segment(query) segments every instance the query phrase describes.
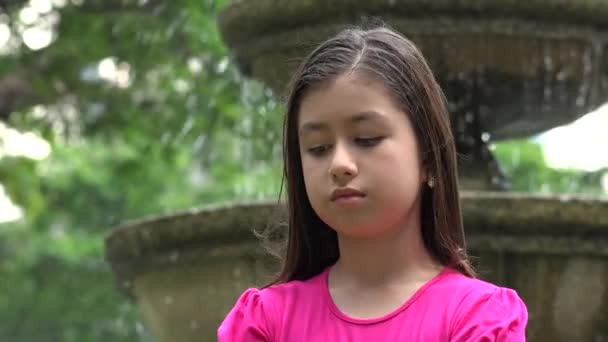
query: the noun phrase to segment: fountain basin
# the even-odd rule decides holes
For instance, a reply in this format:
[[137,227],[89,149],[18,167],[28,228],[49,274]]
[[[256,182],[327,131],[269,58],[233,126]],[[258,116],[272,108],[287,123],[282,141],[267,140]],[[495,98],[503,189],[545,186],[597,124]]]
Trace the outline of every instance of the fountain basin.
[[[231,2],[220,15],[221,32],[244,73],[262,81],[281,94],[293,70],[314,46],[346,26],[362,22],[361,17],[379,17],[414,41],[428,60],[448,98],[451,112],[459,126],[465,126],[467,121],[479,120],[479,128],[491,141],[529,136],[572,121],[608,100],[608,2],[586,0],[533,0],[523,1],[501,0],[422,0],[290,1],[251,0]],[[465,131],[466,127],[456,127],[455,131]]]
[[[477,266],[482,278],[517,290],[528,306],[529,314],[528,339],[532,341],[599,341],[608,339],[608,200],[587,197],[533,196],[511,193],[465,192],[462,196],[468,247],[473,256],[480,257]],[[118,287],[136,303],[147,326],[161,342],[175,342],[215,339],[215,330],[240,293],[249,286],[259,286],[269,279],[274,265],[262,250],[251,230],[286,221],[284,208],[273,203],[249,203],[194,210],[163,217],[151,218],[125,224],[112,230],[105,240],[106,257],[115,274]]]

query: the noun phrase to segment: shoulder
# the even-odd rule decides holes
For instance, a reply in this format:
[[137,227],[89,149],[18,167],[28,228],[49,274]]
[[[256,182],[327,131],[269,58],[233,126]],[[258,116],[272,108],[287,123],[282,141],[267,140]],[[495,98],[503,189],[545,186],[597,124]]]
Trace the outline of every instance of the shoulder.
[[271,321],[269,316],[272,315],[272,310],[271,303],[265,302],[262,294],[260,290],[253,288],[249,288],[242,293],[233,307],[229,312],[220,325],[217,331],[218,341],[272,341],[272,326],[268,323]]
[[455,294],[454,310],[451,323],[451,341],[485,341],[516,342],[525,341],[525,330],[528,318],[527,308],[515,290],[498,286],[482,280],[467,277],[460,274],[452,276],[447,285],[451,286],[453,295]]
[[275,340],[282,321],[286,313],[291,311],[301,303],[303,299],[310,298],[311,292],[315,290],[316,277],[306,281],[295,281],[274,285],[263,289],[249,288],[241,294],[233,307],[218,328],[218,341],[271,341]]

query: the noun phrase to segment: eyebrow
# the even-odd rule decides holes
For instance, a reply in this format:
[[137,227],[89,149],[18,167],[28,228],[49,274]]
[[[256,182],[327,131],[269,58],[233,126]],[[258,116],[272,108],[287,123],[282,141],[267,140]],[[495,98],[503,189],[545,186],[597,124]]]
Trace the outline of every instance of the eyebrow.
[[[366,111],[358,113],[354,115],[348,119],[348,123],[353,124],[368,121],[385,121],[386,119],[384,116],[377,112],[372,110],[373,111]],[[299,131],[300,135],[310,132],[322,130],[328,128],[328,124],[324,122],[309,121],[305,123],[300,127]]]

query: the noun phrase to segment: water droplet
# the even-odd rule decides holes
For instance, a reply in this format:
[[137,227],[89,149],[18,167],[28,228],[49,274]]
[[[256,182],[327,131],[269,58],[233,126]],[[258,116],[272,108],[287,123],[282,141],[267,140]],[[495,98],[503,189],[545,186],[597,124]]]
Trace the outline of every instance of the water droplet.
[[483,132],[481,135],[481,137],[482,141],[487,142],[490,140],[490,134],[487,132]]
[[236,277],[240,277],[241,273],[240,267],[239,269],[238,267],[233,270],[233,275]]
[[467,112],[465,115],[465,120],[468,122],[473,122],[474,118],[474,116],[471,112]]
[[199,324],[197,320],[191,320],[190,322],[190,326],[191,330],[198,330],[199,326]]
[[164,299],[164,303],[168,305],[173,304],[173,297],[171,296],[165,296]]
[[170,263],[171,262],[177,262],[180,256],[178,251],[176,251],[172,253],[169,256]]
[[544,60],[544,62],[546,70],[552,70],[553,66],[553,63],[552,58],[550,54],[546,53]]
[[576,105],[579,107],[583,107],[585,104],[585,97],[583,96],[578,96],[576,100]]

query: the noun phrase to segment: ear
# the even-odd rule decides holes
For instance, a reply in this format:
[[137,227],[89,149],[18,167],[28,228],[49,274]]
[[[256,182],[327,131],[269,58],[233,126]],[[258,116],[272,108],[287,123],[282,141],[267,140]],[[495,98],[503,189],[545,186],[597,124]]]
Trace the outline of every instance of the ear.
[[424,163],[421,165],[420,178],[421,183],[423,186],[425,185],[431,188],[435,186],[437,180],[436,177],[435,172],[429,170],[431,169],[428,164]]
[[420,180],[421,184],[422,184],[426,183],[429,179],[430,175],[429,176],[428,168],[425,162],[423,161],[421,162],[420,171]]
[[425,153],[421,151],[419,152],[420,160],[420,180],[421,184],[425,184],[429,179],[429,178],[433,176],[433,173],[430,161],[430,156],[429,152]]

